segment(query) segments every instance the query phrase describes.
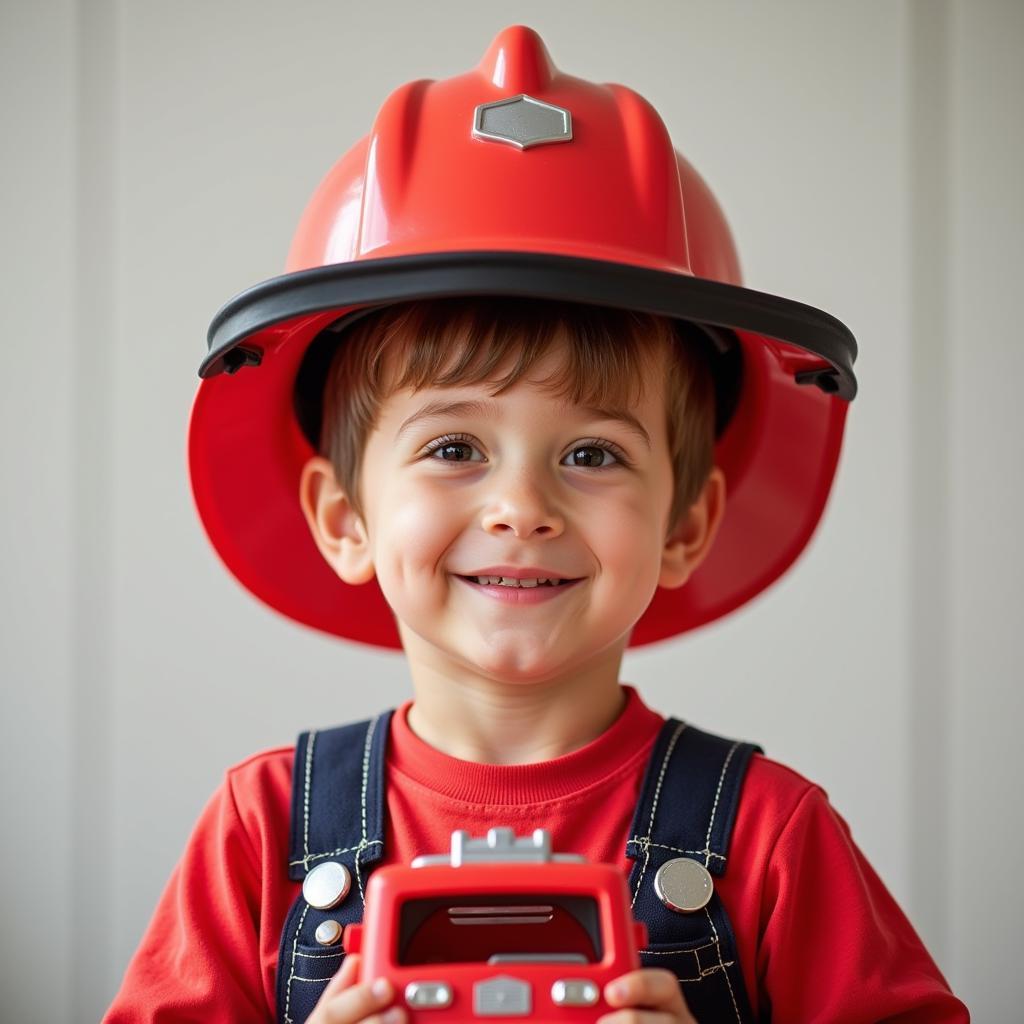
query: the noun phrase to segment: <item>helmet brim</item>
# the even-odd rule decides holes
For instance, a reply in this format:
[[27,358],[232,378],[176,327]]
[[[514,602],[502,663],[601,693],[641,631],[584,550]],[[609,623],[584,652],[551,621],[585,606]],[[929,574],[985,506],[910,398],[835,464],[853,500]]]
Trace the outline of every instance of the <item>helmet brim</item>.
[[254,356],[231,358],[230,353],[264,328],[323,311],[453,296],[498,295],[563,300],[635,310],[720,328],[751,331],[809,353],[815,364],[800,369],[797,384],[811,384],[849,401],[857,394],[853,365],[858,351],[853,335],[842,322],[820,309],[789,299],[731,284],[628,264],[546,253],[473,251],[433,253],[354,261],[285,274],[255,285],[230,300],[216,313],[208,332],[209,353],[198,371],[202,379],[253,361]]

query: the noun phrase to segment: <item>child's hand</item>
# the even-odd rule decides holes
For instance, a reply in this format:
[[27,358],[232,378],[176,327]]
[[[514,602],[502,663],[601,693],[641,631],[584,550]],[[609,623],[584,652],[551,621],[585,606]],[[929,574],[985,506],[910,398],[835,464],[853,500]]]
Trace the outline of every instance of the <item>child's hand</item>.
[[678,978],[668,970],[659,968],[643,968],[620,976],[605,986],[604,997],[611,1006],[623,1008],[599,1018],[596,1024],[698,1024],[686,1007]]
[[[624,974],[605,987],[605,998],[610,1005],[621,1009],[601,1017],[596,1024],[697,1024],[686,1008],[677,978],[666,969],[648,968]],[[355,984],[359,963],[359,955],[354,953],[346,956],[341,968],[331,980],[308,1020],[308,1024],[403,1024],[407,1016],[403,1008],[394,1006],[382,1013],[393,999],[392,986],[384,979],[377,979],[384,986],[377,994],[369,984]]]
[[404,1024],[407,1018],[404,1008],[397,1006],[385,1010],[393,1000],[394,994],[391,984],[385,979],[378,979],[372,984],[356,983],[360,958],[358,953],[346,954],[340,969],[331,979],[308,1019],[306,1024],[392,1024]]

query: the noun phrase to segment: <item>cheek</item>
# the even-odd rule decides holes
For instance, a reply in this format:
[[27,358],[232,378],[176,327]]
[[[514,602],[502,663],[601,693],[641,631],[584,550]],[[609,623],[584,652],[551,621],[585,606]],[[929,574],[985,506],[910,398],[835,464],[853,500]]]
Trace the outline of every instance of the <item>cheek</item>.
[[460,527],[459,506],[451,500],[451,495],[442,488],[426,482],[410,480],[400,484],[394,483],[380,491],[382,514],[377,518],[378,529],[375,541],[377,550],[391,563],[392,570],[405,574],[421,568],[432,569],[437,560],[450,544]]
[[[589,536],[591,545],[608,571],[613,571],[620,584],[627,587],[634,585],[646,591],[660,571],[665,516],[662,511],[662,495],[645,488],[640,490],[632,489],[613,501],[595,502],[583,509],[585,528]],[[663,499],[667,507],[668,495]]]
[[610,499],[606,494],[599,500],[582,502],[578,512],[578,519],[588,532],[595,532],[604,537],[609,545],[615,544],[623,539],[622,534],[634,532],[638,523],[642,518],[642,511],[639,501],[628,496]]
[[620,515],[611,515],[606,522],[607,547],[609,555],[621,563],[634,564],[641,574],[644,570],[645,565],[660,558],[661,545],[660,518],[651,514],[648,508],[624,510]]

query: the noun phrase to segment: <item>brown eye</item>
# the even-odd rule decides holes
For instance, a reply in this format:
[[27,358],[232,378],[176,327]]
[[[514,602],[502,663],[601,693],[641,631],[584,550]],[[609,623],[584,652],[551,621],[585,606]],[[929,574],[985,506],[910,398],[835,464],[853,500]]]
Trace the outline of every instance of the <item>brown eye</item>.
[[456,443],[454,444],[447,444],[436,450],[440,453],[440,458],[446,461],[469,461],[472,457],[472,449],[469,445],[462,443]]
[[429,458],[439,461],[456,462],[480,462],[485,461],[483,456],[475,445],[468,440],[458,436],[446,436],[437,439],[427,447],[427,454]]
[[616,460],[610,451],[601,447],[589,445],[575,448],[567,457],[567,464],[574,466],[588,468],[599,468],[613,464]]

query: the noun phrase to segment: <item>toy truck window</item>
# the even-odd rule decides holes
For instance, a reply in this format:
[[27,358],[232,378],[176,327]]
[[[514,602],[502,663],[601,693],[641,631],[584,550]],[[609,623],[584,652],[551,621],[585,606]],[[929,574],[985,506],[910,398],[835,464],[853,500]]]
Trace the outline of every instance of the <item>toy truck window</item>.
[[398,964],[403,965],[467,963],[535,962],[593,963],[601,960],[603,953],[597,902],[593,897],[517,893],[411,899],[401,906],[398,942]]

